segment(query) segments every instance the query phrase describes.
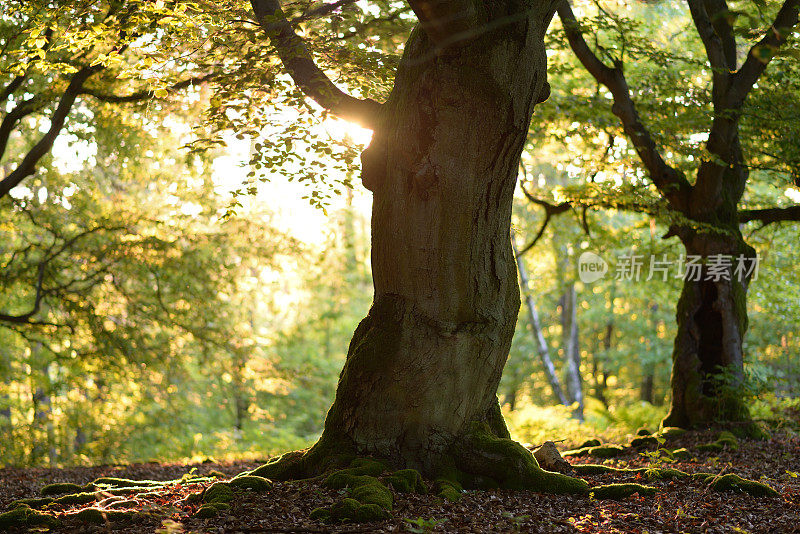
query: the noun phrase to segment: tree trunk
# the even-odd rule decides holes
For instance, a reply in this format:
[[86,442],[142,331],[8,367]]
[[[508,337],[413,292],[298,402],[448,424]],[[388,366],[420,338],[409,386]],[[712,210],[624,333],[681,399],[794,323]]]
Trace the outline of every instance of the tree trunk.
[[577,308],[577,296],[574,283],[570,281],[562,298],[562,335],[565,359],[567,363],[567,387],[571,404],[575,405],[573,416],[580,421],[584,420],[583,410],[584,406],[581,375],[580,370],[580,353],[578,339]]
[[743,166],[722,171],[704,163],[699,172],[698,183],[713,182],[704,173],[718,172],[723,177],[718,181],[725,186],[724,195],[718,203],[702,189],[697,190],[691,215],[693,219],[715,226],[719,231],[683,228],[675,230],[686,248],[687,256],[700,256],[704,262],[717,255],[729,256],[733,264],[728,277],[715,280],[708,265],[703,266],[696,276],[686,270],[677,310],[678,329],[673,350],[672,393],[671,408],[662,425],[689,428],[702,428],[719,424],[752,431],[752,425],[744,397],[743,382],[743,339],[747,328],[746,293],[752,273],[735,273],[739,256],[755,262],[755,250],[744,242],[738,226],[736,204],[742,193],[748,174]]
[[373,193],[372,226],[372,267],[375,293],[372,307],[355,331],[321,439],[309,452],[266,465],[260,472],[276,478],[308,475],[328,458],[343,453],[380,457],[397,466],[416,468],[429,476],[451,466],[506,487],[535,487],[557,491],[585,491],[585,483],[543,471],[530,462],[532,454],[511,440],[501,415],[496,392],[515,329],[520,300],[510,236],[511,207],[519,160],[535,104],[547,93],[543,36],[550,19],[548,3],[514,6],[486,3],[501,26],[482,28],[471,41],[443,51],[435,49],[419,26],[412,33],[371,144],[362,155],[362,180]]
[[528,313],[528,318],[532,329],[532,333],[537,347],[537,351],[542,364],[543,369],[554,396],[559,403],[569,407],[570,403],[563,391],[550,355],[548,345],[542,330],[539,318],[533,298],[527,291],[528,285],[528,277],[523,258],[518,253],[517,247],[512,237],[513,252],[516,258],[520,281],[520,285],[523,291]]

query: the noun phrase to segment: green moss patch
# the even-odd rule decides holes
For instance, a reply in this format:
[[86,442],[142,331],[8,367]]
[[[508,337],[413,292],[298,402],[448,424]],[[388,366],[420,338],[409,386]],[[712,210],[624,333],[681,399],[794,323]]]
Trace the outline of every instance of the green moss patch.
[[247,489],[258,492],[270,491],[273,487],[273,483],[268,479],[263,477],[252,475],[240,475],[231,480],[228,484],[235,490],[238,489]]
[[607,444],[608,445],[603,445],[587,447],[571,450],[562,453],[562,456],[567,457],[573,457],[590,456],[603,459],[615,457],[621,454],[625,451],[625,448],[619,445]]
[[629,483],[621,483],[619,484],[609,484],[590,488],[590,493],[595,499],[602,500],[609,499],[614,500],[623,499],[637,493],[641,496],[653,496],[657,491],[655,487]]
[[735,435],[728,431],[722,431],[718,436],[717,440],[713,442],[704,444],[698,446],[697,449],[703,451],[711,451],[716,452],[721,451],[727,448],[732,451],[737,451],[739,447],[739,442]]
[[22,505],[10,511],[0,514],[0,529],[7,529],[15,527],[31,527],[40,525],[55,526],[58,522],[54,517],[34,510],[27,506]]
[[462,485],[455,481],[443,478],[435,479],[433,490],[440,498],[452,502],[458,502],[461,498],[463,490]]
[[595,438],[590,438],[583,442],[578,448],[579,449],[597,446],[601,446],[601,442],[599,439]]
[[646,428],[645,427],[641,427],[636,431],[636,435],[644,437],[645,436],[650,436],[651,432]]
[[216,482],[207,488],[203,494],[202,499],[205,503],[226,503],[230,502],[235,498],[230,483],[220,482]]
[[384,478],[384,483],[389,484],[397,491],[403,493],[426,493],[427,489],[421,475],[417,470],[411,469],[402,469],[394,472]]
[[136,480],[112,477],[100,477],[94,481],[94,485],[103,485],[118,488],[151,487],[158,487],[166,484],[169,482],[163,482],[148,480]]
[[691,459],[692,455],[688,449],[684,448],[680,448],[669,451],[676,460],[687,460]]
[[779,492],[765,484],[744,478],[734,474],[727,474],[722,476],[714,477],[710,480],[710,487],[717,491],[731,491],[747,493],[756,497],[780,497]]
[[496,480],[503,489],[521,489],[560,494],[585,494],[588,490],[588,484],[583,480],[541,469],[530,451],[514,440],[495,436],[487,424],[475,422],[471,427],[455,456],[460,464],[456,466],[463,471],[487,477]]
[[350,496],[362,504],[375,504],[387,510],[391,510],[393,502],[392,492],[385,486],[376,482],[377,483],[364,484],[351,489]]
[[345,498],[340,502],[328,508],[318,508],[312,511],[309,517],[314,520],[318,520],[326,522],[369,522],[386,520],[391,517],[387,510],[377,504],[364,504],[353,498]]
[[598,464],[577,464],[572,466],[576,473],[583,475],[612,474],[635,474],[644,473],[648,470],[645,468],[634,468],[636,469],[619,468]]
[[96,524],[102,524],[106,522],[116,522],[129,520],[135,517],[135,512],[107,510],[102,510],[95,508],[86,508],[70,516],[82,522]]
[[347,487],[352,488],[361,485],[370,483],[373,481],[378,482],[375,477],[364,475],[355,475],[342,471],[337,471],[328,476],[322,483],[323,486],[332,489],[343,489]]
[[96,497],[94,493],[82,492],[81,493],[69,494],[55,499],[55,502],[62,505],[77,505],[90,503],[96,501]]
[[55,501],[55,499],[48,497],[43,497],[41,498],[30,498],[20,499],[12,502],[10,506],[11,508],[15,508],[19,506],[27,506],[31,508],[36,509],[41,508]]

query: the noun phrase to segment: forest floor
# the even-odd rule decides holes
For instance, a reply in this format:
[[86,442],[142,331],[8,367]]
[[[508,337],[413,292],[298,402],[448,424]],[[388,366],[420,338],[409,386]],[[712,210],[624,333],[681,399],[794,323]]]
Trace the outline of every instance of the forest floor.
[[[490,490],[464,492],[460,501],[453,503],[429,494],[395,493],[391,520],[358,524],[327,524],[308,518],[313,509],[340,501],[345,490],[331,490],[309,482],[276,483],[272,489],[263,493],[247,492],[215,517],[203,519],[193,516],[199,505],[178,504],[179,500],[208,486],[211,482],[177,484],[161,490],[140,494],[123,504],[139,512],[131,519],[90,525],[75,518],[75,511],[89,507],[103,507],[102,501],[76,505],[51,504],[45,509],[60,519],[58,527],[34,527],[42,531],[56,532],[177,533],[308,533],[457,532],[472,533],[495,532],[619,532],[800,533],[800,474],[800,438],[776,432],[770,441],[741,440],[738,450],[700,451],[695,447],[713,440],[715,435],[689,433],[670,443],[670,447],[688,447],[692,459],[666,464],[633,448],[612,459],[568,458],[572,464],[597,463],[618,467],[649,467],[656,463],[688,472],[732,473],[767,484],[779,492],[781,497],[754,497],[746,493],[713,491],[704,481],[690,479],[648,481],[640,474],[581,475],[592,486],[617,482],[639,482],[657,487],[657,494],[647,498],[637,494],[621,500],[596,500],[590,497],[549,495],[526,491]],[[87,483],[101,476],[157,480],[171,480],[191,472],[205,474],[215,471],[231,476],[260,464],[243,462],[207,463],[191,465],[160,463],[56,469],[34,468],[0,468],[0,511],[6,511],[15,499],[38,497],[43,486],[55,482]],[[11,528],[14,533],[25,529]]]

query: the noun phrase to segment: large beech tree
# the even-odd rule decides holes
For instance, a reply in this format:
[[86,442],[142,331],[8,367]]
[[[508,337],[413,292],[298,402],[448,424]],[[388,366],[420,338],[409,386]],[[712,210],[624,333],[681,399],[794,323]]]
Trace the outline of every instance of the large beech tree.
[[[695,29],[705,50],[707,66],[700,64],[693,75],[703,77],[703,66],[711,71],[709,92],[711,113],[704,156],[697,161],[694,180],[690,180],[679,166],[672,164],[639,114],[633,91],[629,86],[622,59],[618,58],[610,65],[602,60],[603,51],[589,45],[583,35],[584,30],[567,1],[559,3],[558,12],[571,49],[592,77],[610,92],[613,113],[674,220],[666,237],[677,236],[685,248],[687,256],[701,257],[704,265],[698,276],[686,276],[677,308],[678,329],[674,345],[671,410],[663,423],[670,426],[701,427],[717,422],[741,423],[749,429],[749,414],[739,389],[743,376],[743,345],[747,324],[746,296],[756,252],[744,239],[739,225],[751,221],[772,222],[800,219],[797,207],[742,210],[740,206],[755,158],[744,152],[740,131],[748,97],[753,92],[776,53],[795,37],[792,32],[798,20],[799,0],[787,0],[773,7],[772,24],[751,44],[736,41],[741,29],[733,25],[740,13],[731,9],[725,0],[687,0]],[[732,258],[733,266],[727,278],[708,276],[708,261],[719,254]],[[740,273],[734,271],[740,257],[748,268]]]
[[584,492],[585,482],[540,470],[530,452],[510,439],[495,394],[508,354],[521,302],[509,232],[512,202],[519,161],[535,105],[548,97],[544,35],[556,8],[551,0],[505,0],[493,2],[413,0],[409,2],[420,22],[408,38],[389,99],[383,104],[346,95],[318,67],[276,0],[251,0],[258,20],[297,86],[328,111],[374,129],[373,141],[361,156],[363,185],[373,192],[372,233],[373,305],[355,331],[321,439],[310,450],[287,455],[258,471],[276,478],[309,476],[321,471],[341,454],[371,455],[433,475],[451,468],[510,487]]

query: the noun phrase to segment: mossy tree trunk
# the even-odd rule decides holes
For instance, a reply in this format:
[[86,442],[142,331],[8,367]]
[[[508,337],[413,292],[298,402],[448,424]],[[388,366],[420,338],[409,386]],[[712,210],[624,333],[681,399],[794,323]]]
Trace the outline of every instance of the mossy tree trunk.
[[413,467],[430,476],[453,470],[509,487],[535,487],[543,490],[585,492],[586,483],[540,470],[530,452],[510,439],[495,395],[514,333],[520,300],[510,236],[510,217],[519,161],[535,104],[548,96],[544,35],[556,8],[551,0],[504,0],[489,3],[460,0],[448,2],[408,1],[422,22],[409,36],[389,100],[383,105],[346,96],[318,70],[272,0],[251,0],[286,68],[306,94],[339,115],[366,123],[374,130],[372,143],[362,155],[362,184],[373,192],[372,237],[373,305],[355,331],[321,439],[309,451],[290,454],[258,471],[276,478],[308,476],[324,471],[336,457],[351,454],[379,457],[398,467]]

